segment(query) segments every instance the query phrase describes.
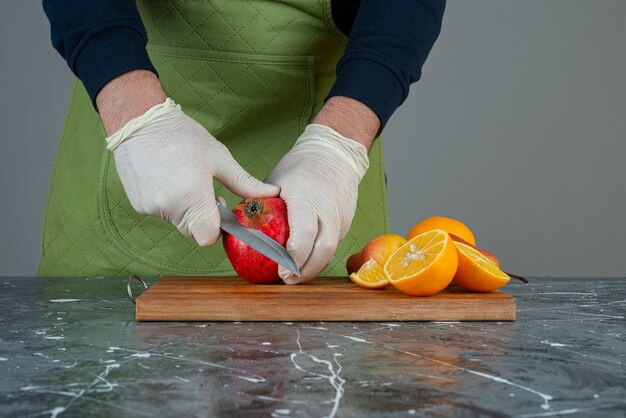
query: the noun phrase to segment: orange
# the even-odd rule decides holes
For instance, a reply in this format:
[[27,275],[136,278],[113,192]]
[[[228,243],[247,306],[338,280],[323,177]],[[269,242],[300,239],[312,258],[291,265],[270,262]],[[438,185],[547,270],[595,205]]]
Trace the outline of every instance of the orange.
[[449,233],[457,236],[475,246],[476,244],[475,238],[471,230],[461,222],[455,219],[437,216],[434,216],[423,220],[415,225],[410,231],[407,236],[408,240],[424,232],[435,229],[441,229]]
[[386,287],[390,284],[383,271],[383,267],[373,259],[370,259],[362,265],[358,272],[350,274],[350,279],[355,283],[365,288],[372,289],[381,289]]
[[361,252],[363,262],[372,258],[376,260],[381,266],[384,265],[388,257],[400,246],[407,242],[405,238],[399,235],[393,234],[384,234],[374,238],[367,244],[365,246]]
[[486,250],[477,247],[473,245],[459,237],[453,234],[449,234],[453,241],[462,243],[468,245],[472,247],[482,254],[493,263],[498,267],[500,267],[500,262],[497,256],[494,254]]
[[457,251],[451,238],[444,230],[434,229],[416,236],[394,251],[383,266],[384,273],[391,284],[404,293],[417,296],[427,296],[435,294],[449,285],[453,278],[457,269],[458,259]]
[[473,247],[459,242],[454,242],[458,255],[458,266],[456,274],[454,278],[456,284],[468,290],[479,292],[488,292],[496,290],[509,282],[510,280],[509,276],[498,268],[495,264]]

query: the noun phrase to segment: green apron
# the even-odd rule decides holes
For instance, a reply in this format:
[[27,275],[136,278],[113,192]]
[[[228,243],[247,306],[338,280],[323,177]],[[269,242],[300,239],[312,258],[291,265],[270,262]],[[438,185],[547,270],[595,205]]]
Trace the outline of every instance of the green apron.
[[[237,161],[256,178],[263,179],[294,142],[321,107],[335,77],[335,67],[347,40],[332,21],[330,0],[242,1],[161,1],[141,0],[138,5],[149,39],[148,50],[166,93],[182,106],[183,110],[227,146]],[[140,215],[133,210],[119,180],[112,155],[105,147],[105,132],[82,84],[78,80],[74,85],[53,173],[43,227],[42,257],[38,273],[45,276],[196,275],[235,275],[220,243],[204,249],[182,236],[175,227],[157,218]],[[345,275],[345,260],[374,236],[388,232],[389,227],[383,165],[382,141],[378,138],[369,152],[370,168],[360,184],[357,210],[349,232],[340,243],[334,258],[321,275]],[[227,191],[219,182],[215,182],[215,193],[224,196],[231,207],[242,199]]]

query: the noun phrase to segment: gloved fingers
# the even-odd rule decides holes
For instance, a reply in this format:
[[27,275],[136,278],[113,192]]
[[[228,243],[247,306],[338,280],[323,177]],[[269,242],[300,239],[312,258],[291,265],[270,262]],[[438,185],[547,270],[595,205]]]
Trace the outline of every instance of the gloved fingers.
[[[306,203],[300,203],[299,201],[283,197],[287,205],[288,214],[289,236],[286,246],[287,250],[294,260],[299,269],[303,266],[311,253],[316,238],[318,233],[318,216],[314,209]],[[278,274],[283,281],[288,284],[296,284],[307,279],[305,278],[299,278],[294,274],[285,268],[279,265]]]
[[184,235],[190,239],[195,241],[201,246],[205,247],[214,244],[219,238],[221,234],[219,213],[214,199],[212,197],[199,201],[193,204],[188,208],[183,216],[182,220],[177,226],[178,230]]
[[227,203],[224,197],[222,196],[217,195],[216,197],[215,195],[216,200],[218,200],[224,207],[228,208]]
[[232,156],[228,150],[224,146],[225,151],[220,152],[218,158],[214,158],[215,176],[218,180],[232,192],[244,198],[249,197],[274,197],[279,195],[280,191],[280,187],[270,184],[266,184],[249,174]]
[[148,208],[144,207],[142,196],[142,190],[138,181],[135,175],[136,168],[133,165],[130,157],[125,146],[128,144],[123,144],[114,154],[114,159],[117,172],[127,197],[131,205],[136,212],[143,215],[152,215]]
[[303,281],[309,280],[317,276],[330,262],[333,258],[339,242],[339,232],[337,227],[322,222],[319,226],[319,231],[310,255],[305,263],[300,270]]

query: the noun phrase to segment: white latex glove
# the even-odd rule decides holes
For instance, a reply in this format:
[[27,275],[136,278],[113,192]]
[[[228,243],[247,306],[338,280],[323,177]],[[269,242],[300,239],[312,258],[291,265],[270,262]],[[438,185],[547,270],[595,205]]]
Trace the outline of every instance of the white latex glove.
[[266,178],[265,182],[281,186],[280,196],[285,200],[288,210],[288,221],[290,228],[290,234],[286,247],[299,267],[301,274],[300,278],[279,265],[279,275],[286,284],[295,284],[308,280],[314,277],[327,266],[333,257],[338,244],[348,231],[355,213],[357,201],[359,184],[369,165],[367,150],[364,145],[343,136],[327,126],[310,123],[293,147],[279,162]]
[[[165,102],[151,108],[144,114],[130,121],[121,129],[106,139],[108,148],[113,151],[118,174],[132,206],[139,213],[158,217],[176,226],[182,234],[203,246],[210,246],[220,237],[220,217],[216,205],[213,186],[214,176],[231,191],[243,197],[266,197],[277,196],[280,190],[277,186],[262,183],[244,170],[234,159],[226,147],[218,141],[202,126],[183,112],[169,97]],[[225,205],[223,198],[218,198]]]

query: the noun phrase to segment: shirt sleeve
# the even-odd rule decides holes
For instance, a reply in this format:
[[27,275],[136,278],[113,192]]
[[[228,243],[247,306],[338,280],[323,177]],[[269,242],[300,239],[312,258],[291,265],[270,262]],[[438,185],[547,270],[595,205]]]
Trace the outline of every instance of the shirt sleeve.
[[157,73],[146,51],[147,35],[134,0],[84,0],[76,1],[54,0],[43,0],[44,10],[50,22],[52,44],[65,60],[72,71],[83,83],[94,105],[97,94],[112,79],[128,71],[143,69]]
[[381,131],[393,113],[404,101],[408,95],[410,85],[420,79],[423,64],[440,32],[445,5],[445,0],[396,0],[392,2],[388,0],[363,0],[360,5],[343,56],[338,62],[336,72],[337,78],[326,99],[335,96],[347,96],[360,101],[374,111],[380,120]]

